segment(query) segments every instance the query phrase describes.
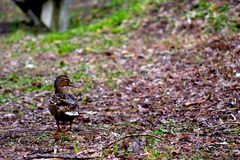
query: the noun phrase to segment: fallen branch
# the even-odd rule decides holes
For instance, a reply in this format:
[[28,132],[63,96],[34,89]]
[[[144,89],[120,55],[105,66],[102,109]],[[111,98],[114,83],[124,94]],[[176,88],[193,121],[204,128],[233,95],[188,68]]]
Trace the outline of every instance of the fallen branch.
[[104,145],[103,149],[107,149],[108,148],[114,144],[124,139],[134,137],[146,137],[147,136],[162,140],[162,138],[158,136],[150,134],[134,134],[130,135],[127,135],[116,140],[109,143],[105,146]]
[[55,158],[68,159],[83,160],[92,159],[96,159],[101,157],[86,157],[84,156],[80,157],[82,156],[70,155],[59,155],[55,154],[57,155],[53,154],[41,154],[37,153],[39,154],[28,155],[25,159],[26,159],[30,160],[28,159],[43,158]]
[[12,138],[19,137],[23,136],[23,134],[27,136],[28,135],[36,135],[46,133],[50,133],[51,130],[47,129],[43,130],[39,130],[25,129],[13,129],[15,130],[10,130],[4,131],[0,130],[0,142],[3,141],[7,140],[7,138]]

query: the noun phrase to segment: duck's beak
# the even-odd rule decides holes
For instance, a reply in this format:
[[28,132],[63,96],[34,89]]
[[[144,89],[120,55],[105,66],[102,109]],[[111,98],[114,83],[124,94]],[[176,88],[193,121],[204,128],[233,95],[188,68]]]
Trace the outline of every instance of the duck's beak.
[[70,81],[69,86],[75,88],[79,88],[71,82]]

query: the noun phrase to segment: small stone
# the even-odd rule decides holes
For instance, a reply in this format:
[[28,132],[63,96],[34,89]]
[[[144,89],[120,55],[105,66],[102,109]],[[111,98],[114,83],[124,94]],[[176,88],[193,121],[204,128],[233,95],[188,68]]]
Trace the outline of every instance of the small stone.
[[12,119],[16,118],[16,115],[12,113],[7,113],[9,114],[6,114],[2,117],[5,119]]
[[35,68],[35,65],[33,64],[27,64],[26,63],[25,68],[31,69]]
[[239,78],[240,78],[240,72],[238,72],[237,74],[236,72],[236,77]]
[[44,110],[43,108],[42,114],[46,115],[50,114],[49,110],[47,109],[49,108],[45,108]]

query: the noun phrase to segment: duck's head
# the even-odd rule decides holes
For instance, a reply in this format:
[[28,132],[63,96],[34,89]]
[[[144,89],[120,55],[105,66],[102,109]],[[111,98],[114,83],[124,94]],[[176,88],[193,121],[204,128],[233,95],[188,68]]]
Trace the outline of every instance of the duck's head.
[[63,87],[67,86],[74,87],[73,83],[71,82],[68,76],[64,75],[61,75],[57,77],[56,78],[54,82],[55,93],[63,93]]

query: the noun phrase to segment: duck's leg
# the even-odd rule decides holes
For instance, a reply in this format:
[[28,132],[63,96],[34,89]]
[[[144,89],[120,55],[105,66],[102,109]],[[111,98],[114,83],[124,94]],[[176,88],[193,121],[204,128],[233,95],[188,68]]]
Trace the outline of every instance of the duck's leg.
[[73,121],[71,119],[70,123],[70,127],[69,129],[71,132],[72,126]]
[[59,121],[57,119],[56,123],[57,121],[57,126],[59,132],[60,130]]

